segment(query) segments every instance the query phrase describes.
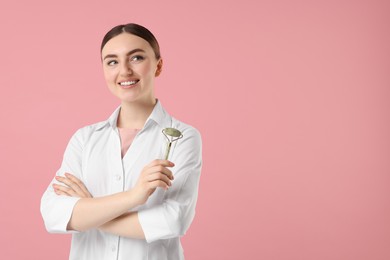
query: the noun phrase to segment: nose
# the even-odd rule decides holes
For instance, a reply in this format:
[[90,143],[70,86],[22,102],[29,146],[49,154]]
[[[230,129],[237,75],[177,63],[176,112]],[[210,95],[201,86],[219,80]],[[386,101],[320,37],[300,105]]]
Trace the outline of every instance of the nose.
[[124,76],[131,75],[133,72],[130,64],[126,62],[124,63],[122,63],[121,70],[121,72],[120,70],[122,76]]

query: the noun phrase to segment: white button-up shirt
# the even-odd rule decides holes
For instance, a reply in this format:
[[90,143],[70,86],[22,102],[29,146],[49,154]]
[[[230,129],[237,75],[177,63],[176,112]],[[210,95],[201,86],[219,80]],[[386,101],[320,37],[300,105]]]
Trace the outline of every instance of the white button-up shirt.
[[196,129],[173,118],[162,107],[159,100],[141,131],[137,134],[125,156],[121,159],[121,144],[117,126],[117,120],[120,107],[105,121],[81,128],[73,135],[65,151],[62,164],[56,174],[62,176],[67,172],[72,173],[84,183],[94,198],[124,191],[134,187],[143,167],[155,159],[163,159],[168,141],[161,131],[169,126],[182,131],[183,137],[172,144],[169,160],[175,163],[175,167],[171,168],[174,178],[172,185],[167,191],[159,188],[151,195],[145,204],[130,210],[138,212],[139,220],[147,240],[134,239],[111,234],[95,229],[84,232],[74,232],[66,229],[74,207],[80,198],[56,195],[52,187],[52,183],[58,183],[55,179],[50,183],[41,200],[41,211],[47,230],[53,233],[72,233],[72,245],[69,259],[99,260],[120,259],[142,259],[169,260],[184,259],[180,238],[189,227],[194,217],[202,162],[201,153],[201,138],[199,133]]

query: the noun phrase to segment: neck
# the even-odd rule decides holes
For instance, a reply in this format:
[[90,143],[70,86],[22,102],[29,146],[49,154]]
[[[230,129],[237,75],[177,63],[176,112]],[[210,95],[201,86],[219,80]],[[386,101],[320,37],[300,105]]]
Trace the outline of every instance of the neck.
[[133,102],[129,103],[125,102],[122,102],[120,111],[117,123],[117,127],[121,128],[134,129],[142,129],[147,119],[153,110],[154,106],[155,106],[157,101],[155,98],[151,100],[146,102]]

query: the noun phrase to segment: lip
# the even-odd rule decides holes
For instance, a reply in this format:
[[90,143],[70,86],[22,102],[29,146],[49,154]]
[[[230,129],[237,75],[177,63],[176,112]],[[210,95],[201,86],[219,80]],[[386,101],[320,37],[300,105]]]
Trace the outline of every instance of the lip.
[[[137,86],[140,80],[138,79],[128,79],[126,80],[122,80],[117,83],[122,89],[128,89],[133,88]],[[128,82],[131,81],[135,81],[137,82],[131,85],[122,85],[120,84],[124,82]]]

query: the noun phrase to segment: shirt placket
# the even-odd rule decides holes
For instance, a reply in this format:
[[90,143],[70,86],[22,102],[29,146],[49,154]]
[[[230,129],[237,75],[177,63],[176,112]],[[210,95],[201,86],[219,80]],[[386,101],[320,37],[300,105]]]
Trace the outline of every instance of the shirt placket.
[[[119,134],[116,128],[112,133],[111,138],[111,144],[110,158],[112,170],[112,182],[111,180],[112,185],[111,189],[112,193],[116,193],[124,191],[124,169],[122,160],[121,155],[121,143]],[[118,259],[119,252],[120,238],[119,236],[111,236],[109,243],[109,255],[110,255],[109,259]]]

